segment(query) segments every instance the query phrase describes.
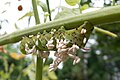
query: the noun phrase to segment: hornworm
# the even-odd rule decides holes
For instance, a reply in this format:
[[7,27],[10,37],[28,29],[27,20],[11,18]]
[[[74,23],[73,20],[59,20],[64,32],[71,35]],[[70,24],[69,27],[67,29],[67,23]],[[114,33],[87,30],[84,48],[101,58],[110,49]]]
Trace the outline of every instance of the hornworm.
[[88,21],[85,21],[84,24],[83,23],[80,27],[70,30],[65,30],[64,26],[63,28],[62,26],[61,28],[57,30],[55,29],[51,29],[51,31],[49,32],[44,31],[41,35],[41,33],[39,33],[36,35],[32,35],[28,37],[25,37],[21,40],[20,47],[21,52],[25,54],[27,53],[27,49],[33,49],[33,45],[35,49],[41,51],[49,51],[48,47],[46,46],[47,42],[51,39],[53,40],[53,44],[54,46],[52,50],[56,50],[56,44],[57,40],[61,40],[61,39],[69,41],[69,44],[66,46],[70,46],[69,47],[73,45],[73,44],[77,45],[81,48],[85,48],[84,47],[88,40],[91,33],[94,28],[92,24]]

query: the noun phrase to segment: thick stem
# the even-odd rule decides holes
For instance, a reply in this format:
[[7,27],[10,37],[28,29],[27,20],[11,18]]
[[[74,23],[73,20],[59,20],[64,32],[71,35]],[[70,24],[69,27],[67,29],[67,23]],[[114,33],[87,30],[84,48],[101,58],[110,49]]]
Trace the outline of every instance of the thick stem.
[[48,22],[43,24],[39,24],[34,26],[27,29],[22,30],[15,32],[12,33],[7,35],[0,36],[0,45],[2,45],[10,43],[14,43],[19,41],[23,38],[21,37],[27,36],[31,34],[33,34],[33,35],[38,33],[39,32],[43,32],[45,30],[49,31],[53,28],[57,29],[61,27],[61,26],[65,26],[66,29],[72,29],[78,27],[82,24],[83,24],[84,21],[90,21],[95,27],[95,25],[99,25],[101,24],[113,22],[120,21],[120,5],[116,6],[114,6],[105,8],[95,11],[83,14],[81,14],[76,16],[65,18],[60,19]]
[[36,71],[36,80],[42,80],[42,76],[43,64],[43,58],[42,60],[40,56],[37,56]]
[[49,16],[49,17],[50,22],[52,20],[51,17],[51,13],[49,4],[49,0],[46,0],[48,10]]
[[[36,80],[42,80],[42,76],[43,64],[43,60],[38,54],[37,56],[36,69]],[[36,24],[40,24],[40,21],[38,13],[36,0],[32,0],[32,3],[34,15]]]

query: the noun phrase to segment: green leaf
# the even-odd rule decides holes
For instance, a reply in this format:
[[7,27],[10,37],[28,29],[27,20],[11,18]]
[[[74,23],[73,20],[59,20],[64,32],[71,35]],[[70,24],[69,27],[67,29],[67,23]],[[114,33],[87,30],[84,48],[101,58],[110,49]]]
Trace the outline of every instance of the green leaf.
[[67,4],[71,5],[69,6],[74,6],[81,1],[79,0],[65,0]]
[[14,70],[15,65],[12,63],[9,68],[9,74],[11,74]]
[[20,20],[26,17],[33,16],[33,12],[31,11],[25,14],[21,17],[17,20]]
[[37,5],[41,7],[44,12],[48,12],[48,9],[46,4],[38,0],[37,3]]
[[88,4],[84,4],[80,9],[81,11],[86,9],[90,7],[89,6]]
[[[42,76],[48,78],[50,80],[57,80],[57,77],[54,71],[50,72],[49,70],[49,66],[47,64],[45,67],[44,65],[43,72],[46,73]],[[44,78],[43,80],[48,80]],[[46,76],[46,74],[47,74],[47,75]]]
[[48,72],[48,77],[52,80],[57,80],[57,76],[56,76],[55,72]]
[[60,8],[63,10],[57,14],[54,19],[57,19],[69,17],[73,16],[81,14],[80,13],[80,12],[78,8],[74,8],[72,9],[65,7],[61,6]]

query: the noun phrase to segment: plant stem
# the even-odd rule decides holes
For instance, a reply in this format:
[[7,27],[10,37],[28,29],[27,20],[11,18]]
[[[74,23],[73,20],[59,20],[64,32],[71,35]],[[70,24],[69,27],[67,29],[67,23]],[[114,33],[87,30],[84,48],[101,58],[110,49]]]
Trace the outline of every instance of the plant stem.
[[115,38],[117,37],[117,35],[109,31],[96,27],[94,27],[95,31],[100,32],[104,34],[106,34]]
[[[42,76],[43,64],[43,60],[38,54],[37,56],[36,69],[36,80],[42,80]],[[36,24],[40,24],[40,21],[38,13],[36,0],[32,0],[32,3],[34,15]]]
[[36,71],[36,80],[42,80],[42,76],[43,64],[43,58],[42,60],[40,56],[37,56]]
[[50,22],[52,20],[51,17],[51,13],[49,4],[49,0],[46,0],[48,10],[49,16],[49,17]]
[[92,23],[95,27],[95,25],[99,25],[101,24],[113,22],[120,21],[120,5],[116,6],[113,6],[105,8],[95,11],[83,14],[78,15],[76,16],[65,18],[60,19],[48,22],[43,24],[39,24],[29,28],[22,30],[14,32],[13,33],[1,36],[0,37],[0,45],[2,45],[10,43],[14,43],[19,41],[23,38],[21,37],[32,35],[30,34],[34,35],[38,33],[39,32],[43,32],[44,30],[49,31],[53,28],[57,29],[61,27],[61,26],[65,26],[66,29],[71,29],[76,28],[83,24],[84,21],[88,21]]
[[38,13],[36,0],[32,0],[32,3],[34,15],[36,24],[40,24],[40,21]]

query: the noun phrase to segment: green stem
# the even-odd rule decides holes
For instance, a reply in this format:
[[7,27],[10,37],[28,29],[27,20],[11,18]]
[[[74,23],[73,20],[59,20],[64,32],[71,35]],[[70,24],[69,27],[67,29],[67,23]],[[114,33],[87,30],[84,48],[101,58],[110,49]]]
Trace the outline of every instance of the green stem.
[[61,26],[65,26],[66,29],[72,29],[78,27],[82,24],[83,24],[84,21],[88,21],[92,23],[95,27],[95,25],[99,25],[101,24],[113,22],[120,21],[120,5],[116,6],[114,6],[105,8],[95,11],[83,14],[78,15],[76,16],[65,18],[60,19],[48,22],[43,24],[39,24],[29,28],[22,30],[14,32],[13,33],[1,36],[0,37],[0,45],[4,45],[10,43],[14,43],[19,41],[23,38],[21,37],[32,35],[30,34],[34,35],[38,33],[39,32],[43,32],[45,30],[49,31],[53,28],[57,29],[61,27]]
[[46,0],[48,10],[49,16],[49,17],[50,22],[52,20],[51,17],[51,13],[49,4],[49,0]]
[[36,80],[42,80],[42,76],[43,64],[43,58],[42,60],[40,56],[37,56],[36,71]]
[[[36,69],[36,80],[42,80],[42,76],[43,64],[43,60],[38,54],[37,56]],[[40,24],[40,21],[38,13],[36,0],[32,0],[32,3],[34,15],[36,24]]]
[[36,0],[32,0],[32,3],[34,15],[36,24],[40,24],[40,21],[38,13]]
[[96,27],[94,27],[94,30],[98,32],[100,32],[104,34],[106,34],[115,38],[117,37],[117,35],[109,31]]

